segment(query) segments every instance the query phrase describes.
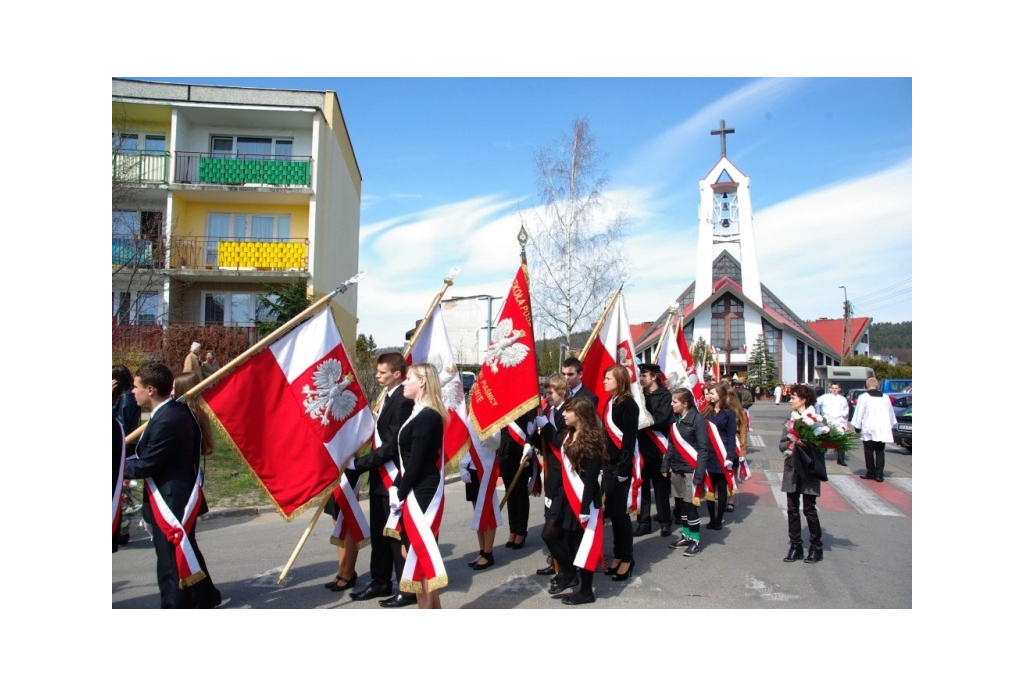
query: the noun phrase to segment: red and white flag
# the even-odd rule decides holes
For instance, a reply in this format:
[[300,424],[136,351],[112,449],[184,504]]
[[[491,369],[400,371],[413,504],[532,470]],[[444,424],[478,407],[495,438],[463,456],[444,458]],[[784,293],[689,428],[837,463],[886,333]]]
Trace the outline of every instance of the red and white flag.
[[603,382],[605,369],[615,364],[622,364],[630,373],[630,392],[640,408],[639,428],[645,428],[653,423],[652,418],[647,410],[635,359],[635,348],[630,331],[623,296],[619,293],[591,345],[582,353],[580,360],[585,363],[581,380],[583,385],[595,393],[598,399],[598,412],[602,412],[610,395],[604,390]]
[[539,392],[536,350],[532,322],[532,308],[529,291],[529,279],[524,261],[516,274],[492,332],[492,341],[485,354],[475,386],[470,395],[470,419],[481,440],[485,440],[529,410],[539,406]]
[[470,442],[469,421],[460,371],[456,363],[439,304],[422,325],[420,334],[409,353],[411,363],[429,363],[434,367],[438,374],[442,399],[448,411],[450,421],[444,432],[443,450],[445,465],[452,460],[461,458],[469,448]]
[[677,316],[670,329],[660,350],[657,362],[666,378],[668,387],[673,390],[679,387],[684,387],[690,390],[693,395],[697,409],[702,412],[707,403],[704,397],[703,385],[686,342],[684,332]]
[[204,392],[202,396],[236,448],[271,497],[281,515],[289,520],[339,480],[340,472],[346,461],[371,438],[374,428],[373,417],[328,307],[240,365],[233,373]]

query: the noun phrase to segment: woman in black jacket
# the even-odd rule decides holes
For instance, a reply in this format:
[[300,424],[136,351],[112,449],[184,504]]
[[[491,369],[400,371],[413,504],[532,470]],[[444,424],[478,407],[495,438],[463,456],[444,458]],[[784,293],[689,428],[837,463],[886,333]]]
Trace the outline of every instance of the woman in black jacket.
[[778,448],[785,456],[781,490],[787,494],[787,512],[790,549],[784,561],[793,562],[804,558],[800,512],[800,501],[803,497],[803,510],[810,536],[810,546],[805,563],[815,563],[823,559],[822,532],[816,506],[816,498],[821,495],[821,479],[810,472],[809,463],[817,456],[823,465],[824,456],[819,449],[800,438],[794,423],[805,420],[822,424],[822,419],[813,414],[816,392],[809,386],[801,384],[793,386],[789,400],[792,412],[789,421],[785,424]]
[[711,386],[708,395],[708,402],[704,415],[708,422],[715,425],[722,442],[723,454],[720,458],[712,444],[712,453],[708,463],[708,470],[715,492],[712,498],[707,498],[707,506],[710,518],[708,528],[714,530],[721,530],[730,492],[726,472],[731,472],[738,463],[736,436],[737,424],[735,412],[727,406],[729,384],[722,382]]
[[[139,427],[141,419],[141,410],[136,401],[132,392],[134,382],[132,373],[124,365],[112,365],[112,409],[113,417],[121,424],[126,437]],[[134,454],[134,441],[128,448],[128,455]]]
[[626,580],[632,575],[634,566],[632,528],[627,508],[639,420],[639,407],[630,392],[630,375],[626,367],[617,364],[606,368],[604,375],[604,391],[610,395],[601,417],[605,425],[608,463],[603,472],[602,483],[607,513],[611,520],[613,539],[613,558],[604,572],[616,581]]
[[[672,548],[684,550],[684,556],[694,556],[700,552],[700,532],[701,520],[698,508],[699,500],[696,494],[702,491],[711,453],[707,424],[703,416],[697,411],[692,393],[686,389],[677,389],[672,394],[672,407],[677,416],[677,420],[670,430],[669,445],[663,461],[661,472],[663,477],[670,478],[673,495],[680,504],[685,521],[680,530],[680,539],[670,544]],[[692,474],[692,485],[687,483],[687,474]]]

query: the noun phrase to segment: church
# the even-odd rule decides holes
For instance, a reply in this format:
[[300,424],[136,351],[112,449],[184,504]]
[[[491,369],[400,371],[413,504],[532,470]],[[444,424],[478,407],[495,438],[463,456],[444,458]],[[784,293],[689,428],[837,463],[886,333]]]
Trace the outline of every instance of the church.
[[[710,134],[720,136],[720,159],[700,182],[699,221],[695,280],[676,298],[686,340],[689,345],[702,338],[716,349],[722,379],[746,376],[749,357],[759,336],[763,335],[768,352],[773,356],[779,378],[784,383],[813,383],[816,377],[815,368],[841,364],[840,352],[782,302],[761,280],[756,248],[749,178],[726,156],[726,136],[736,132],[722,123]],[[667,311],[635,338],[637,359],[649,361],[653,358],[671,312]]]

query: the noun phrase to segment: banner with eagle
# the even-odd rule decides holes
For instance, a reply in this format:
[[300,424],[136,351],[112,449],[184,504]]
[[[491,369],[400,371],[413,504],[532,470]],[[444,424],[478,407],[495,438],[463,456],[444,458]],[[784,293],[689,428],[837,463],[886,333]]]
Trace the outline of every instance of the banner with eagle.
[[486,440],[525,412],[539,405],[539,388],[531,303],[529,289],[529,280],[524,260],[516,274],[492,332],[492,339],[484,356],[475,386],[470,395],[470,417],[481,440]]

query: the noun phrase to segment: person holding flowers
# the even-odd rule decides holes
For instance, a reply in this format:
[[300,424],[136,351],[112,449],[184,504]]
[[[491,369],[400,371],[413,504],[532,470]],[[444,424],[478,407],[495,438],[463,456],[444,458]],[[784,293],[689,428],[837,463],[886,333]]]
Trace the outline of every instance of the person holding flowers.
[[[784,561],[793,562],[803,559],[807,563],[815,563],[823,559],[822,531],[816,507],[816,500],[821,494],[821,482],[828,479],[824,469],[824,452],[831,447],[848,451],[850,439],[849,435],[825,425],[822,419],[813,412],[816,396],[814,389],[806,385],[798,384],[793,386],[789,400],[792,411],[789,420],[785,423],[779,447],[785,458],[781,490],[787,494],[787,508],[790,549]],[[810,536],[810,548],[805,560],[800,517],[800,502],[802,496],[803,510]]]

